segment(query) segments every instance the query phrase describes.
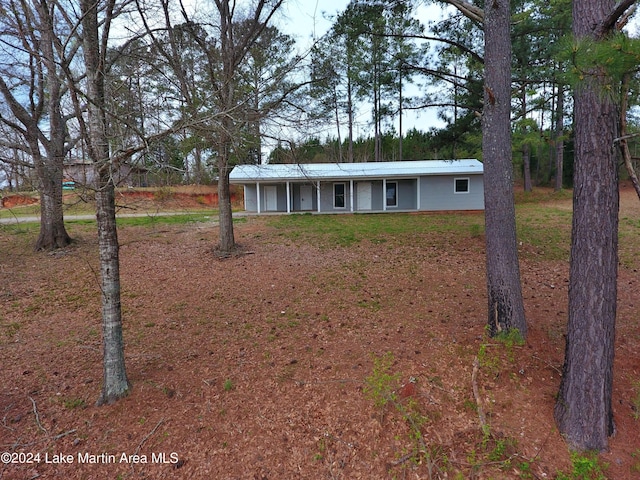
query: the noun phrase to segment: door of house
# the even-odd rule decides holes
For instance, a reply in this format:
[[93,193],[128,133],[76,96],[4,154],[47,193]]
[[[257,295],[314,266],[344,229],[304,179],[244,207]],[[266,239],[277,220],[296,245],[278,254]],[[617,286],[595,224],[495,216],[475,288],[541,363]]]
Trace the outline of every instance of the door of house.
[[371,210],[372,206],[372,186],[371,182],[357,182],[357,210]]
[[272,185],[268,185],[264,187],[265,199],[265,211],[277,211],[277,186]]
[[313,209],[313,190],[312,186],[308,185],[300,185],[300,209],[304,211]]

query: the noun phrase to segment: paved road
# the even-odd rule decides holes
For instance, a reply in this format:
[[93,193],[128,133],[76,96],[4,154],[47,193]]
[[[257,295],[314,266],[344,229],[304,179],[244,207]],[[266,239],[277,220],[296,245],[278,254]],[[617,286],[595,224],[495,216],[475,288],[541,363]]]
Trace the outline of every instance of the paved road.
[[[182,211],[178,212],[136,213],[117,214],[117,218],[155,217],[182,215],[192,214],[196,215],[200,213],[196,211]],[[17,217],[0,218],[0,224],[12,224],[35,223],[40,223],[40,216],[15,216]],[[96,218],[95,214],[85,214],[83,215],[65,215],[65,221],[82,220],[95,220]],[[241,213],[234,213],[233,216],[241,216]],[[217,215],[214,215],[215,219],[217,222]]]

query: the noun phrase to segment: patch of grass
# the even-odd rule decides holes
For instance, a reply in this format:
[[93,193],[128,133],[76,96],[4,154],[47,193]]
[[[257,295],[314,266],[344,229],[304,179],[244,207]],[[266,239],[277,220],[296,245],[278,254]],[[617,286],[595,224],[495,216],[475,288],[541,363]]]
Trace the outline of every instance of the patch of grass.
[[488,346],[487,342],[480,345],[477,355],[480,367],[487,369],[491,373],[495,375],[500,371],[501,365],[500,359],[495,355],[490,355],[487,350]]
[[37,235],[39,231],[39,222],[31,222],[27,223],[18,223],[0,224],[0,232],[10,235],[15,236],[26,236]]
[[404,238],[432,232],[442,232],[458,234],[464,237],[475,236],[485,227],[478,223],[478,215],[448,214],[422,215],[397,213],[387,214],[319,215],[285,215],[273,217],[268,220],[270,226],[276,228],[281,236],[292,241],[303,241],[324,247],[342,246],[347,247],[366,241],[378,244],[388,242],[390,236]]
[[634,459],[634,463],[630,466],[630,472],[640,474],[640,449],[636,449],[630,456]]
[[401,375],[391,373],[391,368],[395,359],[391,352],[388,352],[380,357],[373,357],[373,370],[371,375],[365,378],[365,387],[364,392],[366,396],[373,400],[374,404],[377,408],[384,408],[388,403],[396,400],[396,396],[395,392]]
[[509,329],[511,330],[501,332],[493,338],[505,346],[508,358],[510,362],[514,362],[514,346],[522,346],[526,343],[519,330],[515,329]]
[[223,384],[223,389],[225,392],[229,392],[233,390],[235,387],[233,381],[230,379],[226,379]]
[[67,399],[63,401],[63,404],[66,409],[74,409],[81,408],[85,406],[85,400],[80,398],[70,398],[72,399]]
[[[205,212],[173,214],[162,213],[154,214],[150,214],[138,217],[121,217],[117,219],[118,226],[132,226],[145,227],[161,225],[179,225],[191,223],[214,221],[216,217],[215,212],[211,212]],[[235,222],[241,219],[234,219]],[[247,221],[244,218],[240,220]]]
[[637,245],[640,244],[640,220],[633,218],[625,217],[620,219],[619,226],[619,251],[620,261],[626,268],[640,268],[640,260],[637,254]]
[[36,216],[40,215],[40,204],[33,204],[31,205],[19,206],[11,208],[4,208],[0,209],[0,218],[11,218],[29,216]]
[[481,237],[484,232],[484,226],[476,223],[470,225],[469,229],[470,235],[472,238],[476,238]]
[[358,301],[358,305],[359,307],[369,309],[375,312],[379,311],[382,307],[380,300],[375,298],[373,298],[368,300],[366,299]]
[[13,339],[13,338],[19,331],[21,327],[21,324],[17,322],[12,322],[7,324],[3,324],[2,326],[5,332],[5,334],[9,339]]
[[559,191],[554,191],[547,189],[541,189],[537,188],[530,192],[526,192],[521,189],[515,189],[515,200],[517,204],[539,203],[552,201],[567,200],[572,200],[572,190],[563,189]]
[[511,330],[501,332],[493,338],[498,341],[499,341],[509,348],[511,348],[516,345],[521,346],[525,344],[525,341],[521,334],[519,330],[515,329],[509,329]]
[[601,464],[597,453],[593,452],[580,453],[572,452],[571,454],[572,468],[571,472],[567,473],[561,472],[556,476],[556,480],[607,480],[604,471],[608,468],[608,464]]
[[640,380],[633,382],[634,395],[631,400],[631,403],[633,411],[633,416],[635,420],[640,420]]
[[532,203],[517,207],[517,234],[523,255],[533,257],[539,260],[568,260],[570,251],[571,225],[572,213],[558,208],[554,208],[536,203]]
[[[399,374],[390,372],[395,359],[391,352],[387,353],[379,357],[373,357],[374,364],[372,374],[365,378],[364,394],[373,400],[375,406],[383,411],[388,406],[392,406],[392,412],[398,414],[408,428],[408,437],[411,447],[404,451],[394,465],[413,465],[424,464],[430,472],[445,472],[448,468],[448,459],[441,446],[427,445],[422,431],[424,426],[430,421],[430,417],[422,413],[419,402],[411,396],[402,398],[396,393],[400,378]],[[411,377],[410,382],[415,383],[416,379]]]

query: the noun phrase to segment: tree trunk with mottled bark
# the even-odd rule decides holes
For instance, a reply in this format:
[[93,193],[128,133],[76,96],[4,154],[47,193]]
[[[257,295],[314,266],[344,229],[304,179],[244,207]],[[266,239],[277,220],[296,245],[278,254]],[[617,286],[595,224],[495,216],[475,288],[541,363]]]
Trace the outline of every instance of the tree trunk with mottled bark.
[[119,247],[116,224],[115,207],[115,191],[110,173],[106,167],[100,175],[100,187],[96,194],[97,217],[102,298],[103,361],[103,384],[101,394],[97,404],[109,404],[127,395],[130,388],[126,372],[124,352],[124,342],[122,328],[121,293],[119,266]]
[[511,62],[510,9],[509,0],[496,0],[487,6],[484,16],[485,46],[485,74],[483,118],[482,122],[485,206],[487,280],[488,292],[488,328],[491,335],[517,330],[524,339],[528,335],[521,288],[516,233],[510,117],[511,105]]
[[[618,239],[618,212],[619,202],[617,156],[614,148],[619,116],[616,103],[610,94],[605,93],[608,77],[594,68],[574,91],[574,107],[575,154],[572,233],[569,288],[569,313],[563,374],[554,414],[559,428],[572,449],[582,451],[591,450],[602,451],[608,447],[608,437],[614,433],[612,402],[613,365],[617,291]],[[577,41],[589,37],[600,40],[596,32],[616,6],[613,0],[573,0],[573,32]]]
[[524,143],[522,147],[523,165],[524,187],[524,192],[530,192],[533,190],[531,172],[531,148],[528,143]]
[[564,141],[563,137],[564,133],[564,90],[562,85],[558,85],[558,89],[556,115],[555,138],[555,162],[556,166],[555,171],[555,192],[562,190],[563,186],[564,166]]
[[219,243],[218,248],[221,253],[230,253],[235,247],[235,239],[234,235],[232,211],[229,177],[231,168],[227,165],[219,172],[218,187],[219,211]]
[[68,234],[65,227],[63,214],[62,193],[62,183],[63,179],[62,170],[62,162],[56,163],[47,162],[49,163],[40,167],[45,172],[37,174],[41,180],[40,192],[41,217],[39,234],[34,248],[39,251],[44,250],[52,250],[68,246],[71,242],[71,238]]
[[[102,297],[103,363],[103,386],[97,405],[109,404],[127,395],[131,387],[126,374],[122,328],[121,295],[119,268],[119,246],[117,234],[115,211],[115,187],[113,181],[115,167],[110,160],[105,109],[104,68],[103,53],[100,49],[97,4],[91,0],[81,0],[84,54],[86,71],[87,95],[89,99],[87,141],[89,156],[97,167],[98,177],[96,200]],[[112,19],[106,18],[107,25]]]

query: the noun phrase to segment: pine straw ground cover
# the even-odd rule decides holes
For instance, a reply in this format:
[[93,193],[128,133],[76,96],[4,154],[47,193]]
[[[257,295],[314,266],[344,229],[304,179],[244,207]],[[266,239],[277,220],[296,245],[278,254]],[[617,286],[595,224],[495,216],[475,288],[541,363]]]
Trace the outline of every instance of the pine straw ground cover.
[[524,345],[512,338],[488,339],[484,332],[486,301],[485,289],[483,219],[481,214],[378,215],[249,217],[239,220],[234,229],[245,254],[219,261],[212,252],[217,232],[213,221],[167,224],[158,219],[145,225],[121,225],[122,298],[128,374],[133,386],[130,396],[110,406],[96,407],[102,375],[97,243],[93,225],[70,223],[69,229],[76,242],[67,250],[50,254],[31,252],[37,230],[29,226],[0,227],[0,449],[22,464],[0,464],[1,479],[266,479],[507,478],[595,478],[628,479],[640,477],[640,344],[637,253],[640,242],[640,202],[625,190],[621,222],[621,257],[614,396],[617,429],[610,451],[599,456],[571,456],[553,423],[552,411],[563,360],[568,278],[568,247],[571,199],[546,192],[518,197],[522,281],[530,334]]

